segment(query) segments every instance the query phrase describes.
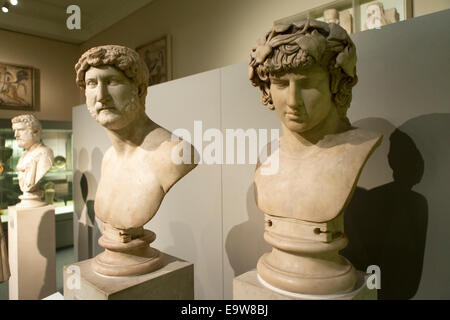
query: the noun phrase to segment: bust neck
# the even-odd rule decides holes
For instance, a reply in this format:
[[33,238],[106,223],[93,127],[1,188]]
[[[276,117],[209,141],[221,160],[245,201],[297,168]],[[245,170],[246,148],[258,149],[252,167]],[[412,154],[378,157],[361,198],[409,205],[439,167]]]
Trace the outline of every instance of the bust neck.
[[40,146],[41,146],[42,143],[39,141],[36,142],[29,147],[29,148],[25,150],[25,153],[28,153],[34,150]]
[[114,149],[118,155],[125,155],[133,151],[142,144],[145,138],[157,125],[142,111],[137,115],[133,121],[124,127],[120,129],[114,130],[106,128],[106,131],[111,141],[112,145]]
[[320,123],[310,130],[303,132],[298,132],[292,131],[282,123],[282,130],[283,134],[280,140],[280,150],[284,151],[290,154],[298,154],[311,147],[316,145],[326,136],[332,134],[340,133],[350,129],[350,125],[345,122],[338,114],[336,108],[332,107],[327,117]]

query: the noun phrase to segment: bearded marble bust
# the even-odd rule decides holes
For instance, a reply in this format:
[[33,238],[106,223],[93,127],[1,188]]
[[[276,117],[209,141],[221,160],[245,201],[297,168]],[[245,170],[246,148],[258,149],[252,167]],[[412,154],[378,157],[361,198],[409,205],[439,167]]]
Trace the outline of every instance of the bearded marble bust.
[[17,205],[24,207],[34,207],[46,205],[40,201],[43,192],[40,189],[39,182],[50,169],[53,162],[53,154],[52,150],[43,144],[41,140],[41,134],[42,128],[39,120],[30,114],[16,116],[11,120],[14,133],[18,146],[25,149],[18,162],[16,168],[20,188],[24,195],[18,196],[22,201]]
[[[91,48],[83,54],[76,65],[77,83],[85,92],[87,108],[94,119],[105,128],[112,145],[106,152],[102,160],[101,175],[95,199],[95,214],[104,224],[104,232],[99,241],[100,245],[106,248],[105,252],[97,256],[94,261],[94,270],[104,275],[133,275],[147,273],[162,266],[162,262],[158,251],[147,246],[155,239],[155,233],[142,228],[156,213],[164,197],[174,184],[196,166],[193,162],[177,164],[172,161],[172,153],[179,143],[186,142],[173,141],[171,132],[152,121],[145,113],[145,99],[147,92],[149,75],[147,67],[135,51],[127,47],[112,45]],[[193,157],[194,149],[189,145],[185,150],[191,150]]]
[[[266,159],[260,159],[260,163],[255,172],[255,194],[257,205],[265,214],[266,226],[264,238],[273,248],[272,252],[261,257],[257,265],[258,275],[263,283],[289,292],[318,295],[337,294],[352,291],[356,281],[356,272],[350,262],[338,255],[338,251],[345,247],[347,243],[343,228],[343,214],[355,188],[362,169],[369,156],[381,142],[381,135],[351,126],[346,114],[351,102],[352,88],[357,82],[356,69],[356,49],[345,30],[336,24],[310,20],[289,25],[275,26],[257,43],[250,54],[249,76],[253,85],[262,90],[262,102],[277,113],[282,125],[282,135],[278,142],[279,148],[270,153]],[[278,160],[278,171],[274,174],[264,174],[261,169]]]

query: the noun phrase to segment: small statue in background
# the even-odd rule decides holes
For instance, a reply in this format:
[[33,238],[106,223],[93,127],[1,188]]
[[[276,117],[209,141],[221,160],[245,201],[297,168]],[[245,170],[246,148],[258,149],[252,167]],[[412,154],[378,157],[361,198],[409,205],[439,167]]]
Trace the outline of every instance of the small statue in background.
[[339,24],[339,13],[337,10],[337,9],[332,8],[330,9],[324,10],[324,14],[323,12],[325,22]]
[[22,201],[16,206],[25,207],[35,207],[44,206],[46,202],[41,202],[42,192],[39,187],[39,182],[50,169],[53,162],[53,153],[51,149],[44,145],[41,141],[41,134],[42,128],[38,119],[34,115],[27,114],[15,117],[11,120],[16,140],[19,147],[25,149],[17,164],[16,170],[18,175],[19,185],[23,195],[19,196]]
[[367,30],[379,28],[388,24],[394,23],[399,21],[399,16],[396,8],[391,8],[385,10],[383,4],[380,2],[375,2],[367,6],[366,13],[366,21],[365,25],[364,30]]
[[329,9],[324,10],[323,14],[324,20],[327,23],[334,23],[339,25],[346,30],[348,34],[352,34],[352,17],[350,11],[351,10],[344,10],[339,12],[337,9],[333,8]]

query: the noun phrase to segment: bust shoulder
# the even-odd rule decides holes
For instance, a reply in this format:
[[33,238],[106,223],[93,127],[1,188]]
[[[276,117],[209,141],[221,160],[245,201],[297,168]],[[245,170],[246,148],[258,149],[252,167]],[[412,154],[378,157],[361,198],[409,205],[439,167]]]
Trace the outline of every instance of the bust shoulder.
[[36,152],[39,156],[54,160],[53,159],[54,157],[54,155],[52,149],[43,144],[41,144],[36,150]]
[[[173,185],[196,166],[193,162],[193,156],[195,152],[195,150],[191,144],[183,140],[179,140],[167,129],[155,123],[144,139],[140,146],[140,149],[148,153],[153,173],[155,174],[160,182],[164,192],[168,192]],[[172,157],[174,152],[183,152],[184,150],[188,150],[192,156],[192,160],[191,163],[177,163]]]
[[359,146],[366,143],[370,144],[375,143],[373,144],[381,143],[382,135],[378,133],[355,127],[352,127],[351,129],[340,133],[326,136],[318,144],[319,147],[324,148],[336,147],[337,146],[347,144],[351,146]]

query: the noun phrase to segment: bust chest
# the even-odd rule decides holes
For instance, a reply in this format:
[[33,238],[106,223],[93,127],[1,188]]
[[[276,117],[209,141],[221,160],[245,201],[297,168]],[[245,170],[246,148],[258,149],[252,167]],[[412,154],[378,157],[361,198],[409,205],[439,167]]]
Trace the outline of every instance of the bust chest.
[[113,153],[104,159],[102,165],[102,171],[96,195],[95,204],[95,211],[97,216],[100,220],[120,229],[127,229],[142,226],[152,218],[157,211],[165,195],[156,174],[156,170],[153,159],[154,155],[153,151],[146,151],[142,149],[138,149],[133,155],[126,158],[121,158]]
[[342,212],[351,196],[365,162],[381,138],[372,138],[346,142],[324,147],[313,146],[300,155],[293,156],[279,150],[273,153],[262,165],[268,165],[278,157],[279,165],[278,171],[272,175],[263,175],[260,166],[255,172],[255,195],[258,206],[265,213],[276,216],[294,218],[306,221],[317,222],[323,222],[332,220]]
[[33,151],[25,151],[20,158],[17,164],[16,169],[18,171],[24,171],[31,165],[33,161],[37,161],[37,158],[41,155],[35,150],[31,150]]

